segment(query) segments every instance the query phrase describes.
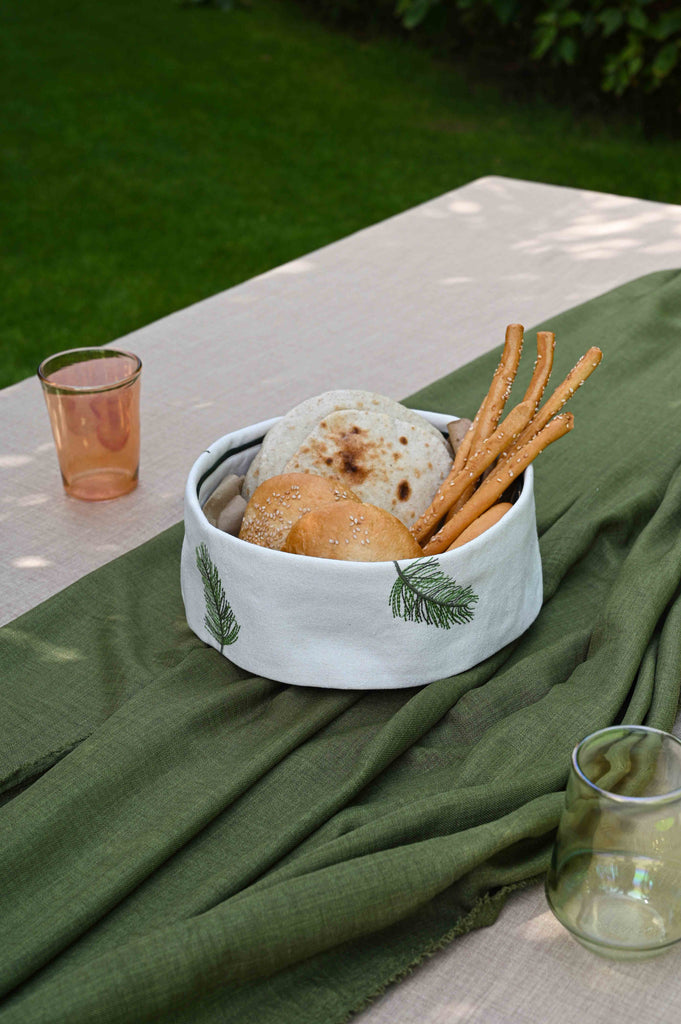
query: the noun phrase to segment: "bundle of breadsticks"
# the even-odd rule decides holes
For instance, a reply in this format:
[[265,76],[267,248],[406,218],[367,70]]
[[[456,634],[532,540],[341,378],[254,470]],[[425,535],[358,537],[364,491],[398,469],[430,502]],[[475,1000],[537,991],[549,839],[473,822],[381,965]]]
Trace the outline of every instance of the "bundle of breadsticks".
[[540,404],[552,370],[556,335],[548,331],[537,332],[537,357],[531,380],[522,400],[501,420],[519,366],[525,332],[520,324],[512,324],[507,327],[503,352],[489,389],[475,417],[462,439],[451,437],[455,448],[455,458],[450,472],[437,491],[430,505],[411,528],[411,533],[422,548],[424,555],[438,554],[456,547],[482,532],[503,516],[511,505],[500,500],[510,485],[547,446],[570,431],[574,423],[573,414],[560,412],[576,389],[582,385],[601,361],[602,353],[598,347],[590,348],[544,403]]

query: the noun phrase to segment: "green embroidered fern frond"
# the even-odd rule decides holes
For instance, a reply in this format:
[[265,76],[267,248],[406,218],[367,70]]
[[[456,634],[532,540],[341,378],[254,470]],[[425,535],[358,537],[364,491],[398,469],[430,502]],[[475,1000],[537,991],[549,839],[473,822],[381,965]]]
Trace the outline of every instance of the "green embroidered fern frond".
[[204,593],[206,608],[204,623],[208,631],[220,645],[221,654],[225,646],[233,644],[237,639],[240,629],[230,605],[226,598],[216,565],[211,559],[206,544],[202,543],[196,550],[196,562],[203,581]]
[[478,597],[469,586],[460,586],[456,581],[441,570],[438,560],[434,557],[426,560],[415,560],[402,570],[397,562],[393,562],[398,576],[391,590],[389,599],[393,615],[411,621],[433,625],[439,628],[450,629],[453,625],[464,624],[472,620]]

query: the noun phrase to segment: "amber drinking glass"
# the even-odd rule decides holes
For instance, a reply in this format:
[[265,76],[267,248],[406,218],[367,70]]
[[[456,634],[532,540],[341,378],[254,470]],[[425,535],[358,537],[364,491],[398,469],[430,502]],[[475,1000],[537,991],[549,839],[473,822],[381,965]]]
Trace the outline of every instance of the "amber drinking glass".
[[601,730],[584,739],[574,750],[565,803],[546,883],[546,895],[553,913],[581,944],[595,953],[618,959],[640,959],[661,953],[681,940],[681,741],[670,734],[646,727],[622,725]]
[[137,356],[121,350],[106,348],[81,348],[55,354],[41,362],[38,372],[48,410],[64,487],[68,495],[88,501],[105,500],[118,497],[134,489],[138,483],[140,442],[139,393],[142,364]]

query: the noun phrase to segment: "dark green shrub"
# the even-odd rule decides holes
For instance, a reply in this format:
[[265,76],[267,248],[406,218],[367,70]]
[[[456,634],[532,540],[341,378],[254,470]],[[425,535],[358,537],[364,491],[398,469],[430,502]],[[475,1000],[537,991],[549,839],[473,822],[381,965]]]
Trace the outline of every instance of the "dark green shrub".
[[399,31],[442,55],[465,61],[476,74],[499,79],[505,89],[521,95],[539,90],[556,103],[566,101],[580,110],[619,110],[624,114],[637,116],[648,134],[676,135],[681,131],[681,3],[668,0],[494,0],[296,0],[335,24],[356,32]]
[[[549,61],[552,65],[587,69],[597,66],[602,91],[620,96],[628,90],[652,92],[661,88],[678,89],[681,79],[681,5],[664,0],[628,0],[618,3],[599,0],[448,0],[460,12],[462,24],[470,30],[481,31],[492,16],[500,26],[513,30],[514,39],[523,39],[524,52],[518,55],[533,61]],[[424,22],[434,8],[441,4],[443,0],[397,0],[396,13],[406,28],[414,28]]]

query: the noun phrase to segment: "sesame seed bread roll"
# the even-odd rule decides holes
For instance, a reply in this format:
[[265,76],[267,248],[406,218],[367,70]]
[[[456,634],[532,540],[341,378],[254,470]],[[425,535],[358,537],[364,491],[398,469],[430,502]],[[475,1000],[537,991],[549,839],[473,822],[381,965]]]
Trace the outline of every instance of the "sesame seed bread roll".
[[294,524],[282,549],[291,553],[332,559],[364,562],[397,560],[420,557],[422,550],[405,525],[388,511],[367,503],[356,504],[345,499],[304,515]]
[[239,535],[240,539],[265,547],[280,550],[286,539],[293,524],[302,516],[314,510],[340,500],[355,504],[359,503],[359,499],[341,483],[331,478],[308,473],[288,473],[271,477],[257,487],[246,507]]

